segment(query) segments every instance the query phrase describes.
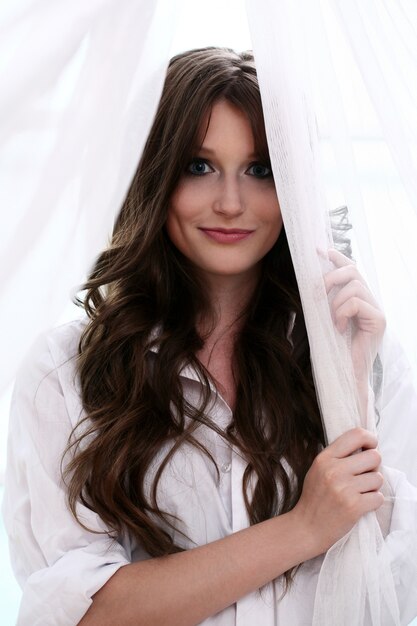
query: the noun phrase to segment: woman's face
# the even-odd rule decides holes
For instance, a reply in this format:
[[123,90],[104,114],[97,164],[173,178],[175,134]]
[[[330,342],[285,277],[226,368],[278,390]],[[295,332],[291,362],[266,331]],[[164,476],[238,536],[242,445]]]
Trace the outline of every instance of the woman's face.
[[193,157],[172,196],[169,207],[166,228],[172,243],[207,277],[244,277],[249,279],[257,276],[261,260],[276,242],[282,227],[282,219],[271,169],[261,162],[255,152],[255,144],[249,120],[243,112],[224,99],[214,104],[208,128],[202,145]]

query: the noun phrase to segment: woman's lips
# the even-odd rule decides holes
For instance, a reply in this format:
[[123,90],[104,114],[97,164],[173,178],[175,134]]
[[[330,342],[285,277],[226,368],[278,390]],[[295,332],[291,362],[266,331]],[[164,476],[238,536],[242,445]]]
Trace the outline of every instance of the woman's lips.
[[252,230],[239,229],[205,228],[200,228],[201,231],[207,236],[219,243],[234,243],[248,238],[254,231]]

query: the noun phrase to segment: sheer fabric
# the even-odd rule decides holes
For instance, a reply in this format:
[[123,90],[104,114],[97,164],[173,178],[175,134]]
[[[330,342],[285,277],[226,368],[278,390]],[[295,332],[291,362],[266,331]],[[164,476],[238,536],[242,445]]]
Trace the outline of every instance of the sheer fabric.
[[[2,359],[0,370],[0,393],[5,390],[28,346],[41,329],[53,325],[70,297],[70,289],[81,283],[98,251],[105,245],[115,216],[125,195],[149,130],[162,88],[176,17],[176,2],[171,0],[125,0],[122,5],[115,0],[28,0],[8,5],[0,14],[0,75],[2,86],[0,102],[0,205],[2,209],[2,226],[0,236],[0,320],[2,351],[8,357]],[[8,332],[12,326],[20,329],[18,334]]]
[[[354,227],[354,254],[373,291],[380,295],[379,285],[384,282],[384,275],[371,246],[372,235],[368,230],[360,175],[349,125],[349,110],[343,95],[343,77],[336,72],[333,63],[338,51],[330,44],[336,16],[349,36],[349,40],[372,99],[377,103],[378,127],[382,143],[386,142],[403,184],[401,189],[406,210],[415,205],[415,164],[410,156],[415,148],[415,132],[406,133],[407,123],[415,122],[417,101],[412,80],[404,100],[397,91],[387,102],[380,95],[390,95],[389,78],[398,61],[408,52],[407,61],[416,69],[411,53],[415,43],[410,34],[415,24],[415,8],[400,3],[340,2],[265,0],[261,12],[257,1],[248,0],[249,21],[260,83],[275,180],[286,230],[303,302],[315,378],[324,423],[329,443],[350,427],[362,425],[375,430],[377,418],[370,392],[366,411],[361,407],[352,366],[351,350],[353,342],[352,330],[340,336],[333,324],[322,276],[330,268],[325,253],[331,239],[331,230],[327,216],[335,195],[349,206]],[[402,474],[396,468],[384,467],[386,503],[378,513],[364,516],[349,535],[335,545],[327,554],[320,572],[313,619],[315,625],[347,624],[370,625],[407,624],[417,613],[417,479],[414,441],[409,440]],[[384,358],[374,363],[376,393],[384,395]],[[409,251],[406,270],[411,280],[405,284],[407,294],[412,293],[417,257]],[[406,415],[406,424],[416,424],[416,406],[400,401],[399,410]],[[411,344],[412,355],[416,335],[415,324],[410,323],[402,334]],[[325,152],[333,158],[335,166],[330,186],[324,161]],[[406,574],[408,581],[407,598],[399,589],[398,582]],[[399,63],[403,72],[396,80],[405,88],[406,69]],[[399,122],[404,106],[410,115]],[[376,355],[369,353],[367,362],[372,363]],[[379,54],[384,43],[386,51],[382,59]],[[388,30],[391,37],[391,47],[387,48]],[[399,428],[404,424],[399,413]]]

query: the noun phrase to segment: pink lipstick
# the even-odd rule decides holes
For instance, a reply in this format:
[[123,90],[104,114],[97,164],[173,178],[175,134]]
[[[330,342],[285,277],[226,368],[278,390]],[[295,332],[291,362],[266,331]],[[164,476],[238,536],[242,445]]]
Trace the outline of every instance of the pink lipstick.
[[200,228],[201,231],[207,236],[219,243],[234,243],[246,239],[254,232],[253,230],[237,229],[211,228]]

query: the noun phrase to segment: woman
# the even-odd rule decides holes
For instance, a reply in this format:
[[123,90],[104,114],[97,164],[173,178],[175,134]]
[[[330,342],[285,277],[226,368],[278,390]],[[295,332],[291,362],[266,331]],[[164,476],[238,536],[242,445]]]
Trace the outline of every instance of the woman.
[[[145,625],[158,624],[310,624],[321,556],[365,514],[384,503],[376,435],[362,429],[351,430],[323,450],[325,440],[310,367],[309,350],[298,290],[284,232],[268,154],[259,90],[252,55],[206,48],[179,55],[171,61],[160,105],[136,174],[116,224],[111,244],[99,257],[85,287],[85,319],[51,331],[34,346],[32,363],[23,369],[14,392],[10,461],[5,509],[16,573],[24,589],[19,624]],[[367,403],[368,370],[363,364],[371,346],[374,351],[384,331],[385,321],[357,270],[346,257],[334,250],[328,253],[336,268],[325,277],[326,287],[341,286],[332,306],[336,325],[342,333],[350,319],[355,325],[356,374],[363,404]]]

